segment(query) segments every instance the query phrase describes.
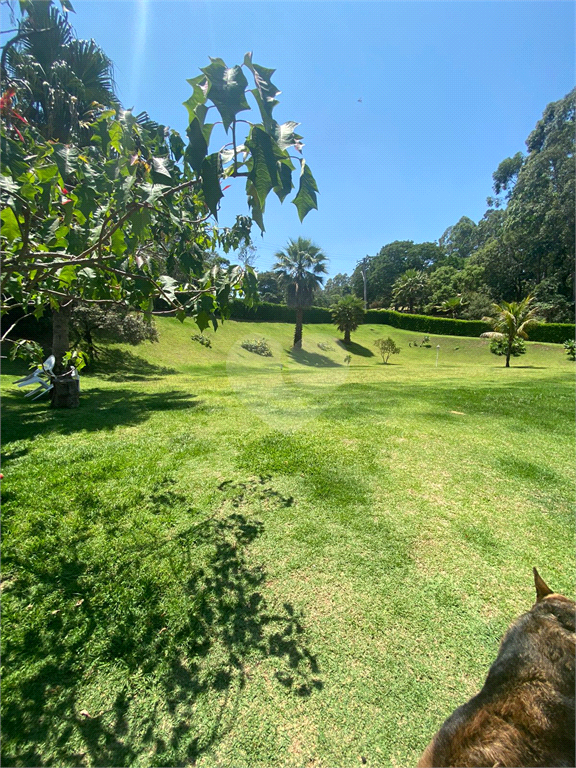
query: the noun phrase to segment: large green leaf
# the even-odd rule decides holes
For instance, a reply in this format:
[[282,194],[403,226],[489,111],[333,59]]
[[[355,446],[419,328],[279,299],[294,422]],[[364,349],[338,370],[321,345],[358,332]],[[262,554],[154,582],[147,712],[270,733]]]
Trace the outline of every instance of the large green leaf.
[[44,183],[48,181],[54,177],[58,171],[58,166],[53,163],[34,169],[38,178],[39,182]]
[[256,87],[252,92],[255,97],[259,107],[266,129],[269,129],[267,122],[271,127],[272,121],[272,112],[278,102],[275,98],[280,92],[275,85],[271,82],[271,78],[276,70],[263,67],[252,62],[252,53],[250,52],[244,56],[244,64],[249,68],[253,75]]
[[74,173],[77,167],[79,152],[78,148],[72,145],[57,144],[54,148],[54,159],[58,167],[60,174],[65,181],[68,176]]
[[176,161],[177,162],[182,158],[185,146],[184,142],[179,134],[175,131],[171,131],[169,138],[169,142],[171,150]]
[[120,154],[122,153],[121,141],[123,136],[122,128],[119,122],[112,122],[109,127],[108,132],[111,146]]
[[318,208],[316,194],[318,190],[315,180],[305,160],[301,159],[301,172],[299,190],[292,203],[296,205],[301,222],[310,210]]
[[263,212],[255,186],[249,179],[246,185],[246,189],[248,204],[251,210],[251,216],[258,226],[263,234],[265,230],[263,219]]
[[76,278],[76,272],[79,267],[72,265],[67,265],[62,268],[56,272],[56,276],[58,277],[60,285],[64,287],[69,287]]
[[190,123],[186,131],[189,142],[185,150],[184,155],[185,160],[196,173],[200,172],[204,160],[208,151],[208,145],[203,133],[199,120],[195,117]]
[[158,282],[161,286],[166,297],[172,301],[176,300],[175,290],[176,290],[178,286],[178,282],[173,278],[167,275],[163,275],[158,278]]
[[187,108],[190,122],[197,116],[196,111],[198,106],[204,104],[208,88],[208,84],[205,75],[201,75],[186,81],[193,87],[193,92],[189,99],[182,104]]
[[226,132],[238,113],[250,109],[245,97],[245,93],[248,83],[240,67],[227,68],[224,62],[220,59],[212,59],[210,66],[202,69],[208,80],[209,86],[207,97],[214,103],[221,117]]
[[220,200],[223,196],[220,186],[220,176],[222,169],[219,153],[213,153],[205,158],[201,166],[202,189],[205,201],[212,215],[217,219],[217,207]]
[[21,237],[21,235],[17,220],[15,215],[11,208],[5,206],[0,215],[2,224],[1,227],[1,235],[10,242],[12,242]]
[[293,188],[292,177],[292,171],[289,166],[279,160],[277,164],[279,183],[273,189],[282,203],[283,201]]
[[300,124],[293,121],[288,121],[281,125],[276,123],[274,129],[274,136],[280,148],[284,150],[299,143],[302,137],[294,132],[294,129]]
[[253,126],[245,143],[251,154],[251,167],[248,178],[252,183],[259,199],[261,209],[264,210],[266,198],[271,189],[282,185],[278,175],[278,161],[284,160],[284,155],[270,135],[258,126]]
[[172,183],[173,180],[168,166],[169,162],[168,158],[162,157],[152,157],[152,170],[151,174],[153,182],[158,183]]
[[115,255],[120,256],[123,254],[127,247],[122,229],[118,229],[111,235],[111,250]]

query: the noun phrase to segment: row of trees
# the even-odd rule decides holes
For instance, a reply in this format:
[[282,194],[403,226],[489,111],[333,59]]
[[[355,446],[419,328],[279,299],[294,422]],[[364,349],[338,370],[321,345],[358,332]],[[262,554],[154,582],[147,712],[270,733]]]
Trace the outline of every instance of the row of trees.
[[[316,204],[317,184],[301,153],[302,139],[293,120],[280,124],[273,115],[279,92],[271,79],[275,71],[256,64],[247,53],[242,64],[230,67],[217,57],[189,82],[193,92],[185,104],[190,119],[185,138],[147,117],[121,108],[114,91],[111,62],[93,41],[78,41],[68,20],[70,0],[61,0],[61,10],[50,0],[21,0],[16,33],[2,49],[2,155],[1,159],[2,233],[1,313],[15,319],[4,332],[3,339],[12,339],[18,317],[53,312],[53,348],[59,373],[64,373],[64,355],[70,344],[70,315],[77,305],[132,308],[150,315],[158,311],[173,312],[182,320],[191,315],[201,330],[226,314],[230,299],[239,295],[252,302],[257,296],[255,273],[250,266],[210,264],[207,257],[219,249],[227,253],[249,243],[253,221],[264,231],[264,213],[267,196],[273,191],[282,202],[294,189],[293,173],[298,170],[299,184],[293,200],[301,221]],[[226,186],[239,178],[244,183],[250,216],[239,216],[231,227],[218,226],[218,211]],[[215,151],[208,149],[214,125],[222,124],[231,141]],[[256,121],[238,117],[251,109],[247,97],[255,101]],[[159,296],[165,309],[155,310]]]
[[[436,243],[427,242],[397,241],[384,246],[376,256],[367,257],[367,298],[369,305],[430,314],[444,313],[468,319],[478,319],[488,312],[494,302],[518,302],[532,294],[541,316],[548,322],[573,322],[574,314],[575,187],[574,166],[574,119],[576,92],[572,91],[564,98],[547,106],[542,117],[526,141],[527,154],[519,153],[502,161],[493,175],[495,196],[488,198],[489,209],[477,224],[466,216],[446,230]],[[361,262],[351,276],[339,276],[341,285],[350,287],[357,296],[363,296],[364,285]]]

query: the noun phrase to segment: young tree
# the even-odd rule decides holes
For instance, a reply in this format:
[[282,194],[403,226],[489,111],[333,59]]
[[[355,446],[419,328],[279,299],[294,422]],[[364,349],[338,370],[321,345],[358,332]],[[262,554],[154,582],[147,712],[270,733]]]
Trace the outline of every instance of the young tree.
[[302,341],[303,310],[311,306],[315,290],[321,286],[323,281],[322,275],[327,271],[325,266],[326,256],[321,249],[310,240],[299,237],[297,241],[289,240],[288,244],[284,251],[280,251],[275,254],[277,261],[273,266],[286,293],[287,305],[296,308],[296,324],[293,345],[293,349],[301,349]]
[[[67,348],[71,308],[78,302],[108,306],[119,305],[151,313],[174,311],[180,320],[192,315],[201,330],[217,322],[216,312],[226,317],[230,298],[238,294],[252,300],[256,295],[256,277],[251,267],[205,268],[203,255],[221,248],[226,253],[249,241],[252,221],[264,230],[263,215],[267,197],[272,190],[282,202],[293,188],[294,159],[300,166],[300,184],[294,200],[301,220],[316,205],[316,183],[305,160],[292,154],[301,152],[301,137],[295,131],[297,122],[277,123],[272,114],[279,92],[271,80],[274,71],[256,65],[247,53],[242,65],[229,68],[221,59],[214,59],[190,83],[194,92],[185,104],[190,116],[186,143],[179,134],[129,110],[97,108],[85,125],[90,135],[87,144],[71,131],[68,143],[45,137],[39,127],[23,123],[18,132],[9,120],[2,125],[2,313],[16,308],[40,316],[48,305],[54,309],[54,350],[59,366]],[[239,216],[231,228],[218,228],[218,209],[223,193],[220,183],[244,177],[250,216]],[[208,149],[213,124],[205,121],[211,110],[216,110],[232,142],[211,154]],[[238,113],[251,109],[246,99],[248,84],[244,69],[254,77],[253,94],[261,120],[254,123],[238,119]],[[18,105],[27,83],[9,81]],[[173,267],[184,279],[169,277]],[[243,138],[238,135],[241,125],[248,125]]]
[[532,327],[536,326],[539,322],[534,309],[529,306],[534,299],[531,295],[519,302],[504,302],[493,305],[493,315],[481,318],[492,325],[494,331],[483,333],[480,337],[504,340],[505,346],[506,362],[504,367],[510,367],[510,358],[512,354],[515,340],[519,337],[523,339],[528,339],[527,331]]
[[337,326],[339,331],[344,333],[344,344],[350,344],[350,333],[356,330],[363,321],[365,313],[363,300],[352,295],[348,295],[340,300],[330,308],[332,316],[333,323]]
[[380,339],[376,340],[374,344],[378,349],[382,357],[383,363],[387,365],[390,355],[401,353],[400,352],[401,350],[390,336],[385,339]]

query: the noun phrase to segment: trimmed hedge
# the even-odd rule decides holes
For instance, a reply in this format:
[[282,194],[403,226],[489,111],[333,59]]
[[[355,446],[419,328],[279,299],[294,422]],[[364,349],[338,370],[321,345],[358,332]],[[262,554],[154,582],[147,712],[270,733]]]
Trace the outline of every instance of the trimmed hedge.
[[[482,333],[491,330],[491,326],[481,321],[473,321],[404,313],[382,309],[374,309],[366,311],[364,323],[382,324],[401,329],[423,333],[452,336],[479,337]],[[231,303],[231,319],[270,322],[295,323],[295,310],[283,304],[276,304],[263,302],[251,308],[239,299]],[[545,323],[530,330],[529,341],[561,344],[566,340],[575,337],[575,324]],[[332,323],[332,317],[329,308],[312,307],[304,311],[304,323]]]
[[[230,305],[232,319],[268,322],[280,322],[295,323],[295,309],[283,304],[277,304],[262,302],[250,308],[241,300],[233,300]],[[303,319],[304,323],[330,323],[332,320],[331,312],[326,308],[316,307],[312,307],[303,311]]]
[[453,336],[478,337],[482,333],[492,329],[489,325],[481,321],[471,321],[396,312],[392,310],[376,309],[367,311],[365,317],[365,323],[383,324],[402,329],[420,332],[426,334],[448,335]]
[[529,341],[534,341],[548,343],[554,343],[563,344],[566,340],[575,338],[575,332],[576,328],[575,324],[563,323],[543,323],[528,331]]

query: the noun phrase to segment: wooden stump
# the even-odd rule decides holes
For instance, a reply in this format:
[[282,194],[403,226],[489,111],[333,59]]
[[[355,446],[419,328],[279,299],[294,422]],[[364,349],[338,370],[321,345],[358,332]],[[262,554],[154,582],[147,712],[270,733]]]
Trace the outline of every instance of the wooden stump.
[[52,393],[51,406],[54,408],[74,408],[79,407],[79,384],[78,380],[67,377],[61,380],[55,379],[54,386],[51,392]]

